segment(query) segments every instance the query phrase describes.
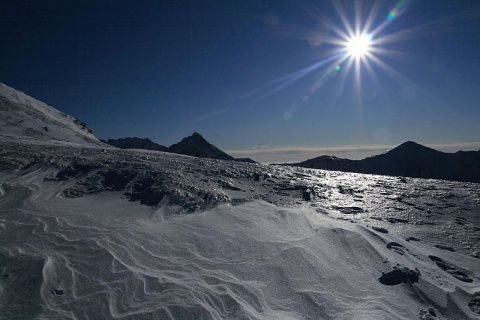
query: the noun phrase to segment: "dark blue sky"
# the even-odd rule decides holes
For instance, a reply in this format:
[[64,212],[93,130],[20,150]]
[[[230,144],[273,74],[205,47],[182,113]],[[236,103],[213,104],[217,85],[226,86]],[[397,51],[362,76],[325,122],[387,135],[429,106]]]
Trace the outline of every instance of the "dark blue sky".
[[[197,130],[215,145],[235,155],[250,156],[261,161],[300,160],[325,153],[357,157],[377,151],[372,145],[391,145],[411,140],[445,149],[479,149],[480,136],[480,2],[469,0],[357,1],[320,1],[211,0],[195,1],[100,1],[7,0],[0,3],[0,81],[24,92],[86,122],[98,138],[113,138],[129,136],[147,137],[167,146]],[[345,30],[338,8],[353,25],[356,11],[362,27],[372,11],[372,29],[383,26],[374,36],[373,54],[382,62],[370,59],[360,63],[360,75],[344,61],[338,62],[346,54],[337,52],[342,47],[330,41],[339,37],[334,28]],[[300,77],[298,72],[310,66],[312,71]]]

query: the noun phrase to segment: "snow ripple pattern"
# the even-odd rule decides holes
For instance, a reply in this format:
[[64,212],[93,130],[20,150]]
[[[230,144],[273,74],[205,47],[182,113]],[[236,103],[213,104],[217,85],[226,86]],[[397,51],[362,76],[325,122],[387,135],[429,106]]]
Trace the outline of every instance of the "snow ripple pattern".
[[[221,162],[157,153],[132,152],[56,147],[30,147],[21,145],[3,149],[0,193],[0,319],[445,319],[478,319],[480,268],[477,260],[479,227],[479,190],[476,184],[435,181],[403,180],[396,178]],[[179,190],[178,200],[201,204],[205,211],[190,213],[161,203],[155,206],[142,205],[129,197],[136,180],[124,179],[132,172],[161,172],[161,179],[155,182],[160,190]],[[378,281],[382,274],[399,275],[416,269],[420,277],[414,284],[395,278],[387,286]],[[127,173],[110,184],[108,172]],[[78,192],[79,197],[65,197],[65,189]],[[105,188],[92,192],[89,186]]]
[[[16,244],[2,247],[8,268],[8,260],[43,259],[40,305],[42,310],[37,316],[42,319],[236,319],[300,319],[305,318],[346,319],[357,313],[379,318],[395,309],[398,315],[405,306],[392,296],[386,298],[377,293],[384,290],[381,284],[369,280],[380,272],[371,267],[373,262],[380,264],[381,257],[369,243],[357,233],[330,226],[313,212],[297,212],[260,202],[234,207],[224,205],[212,211],[190,215],[177,216],[166,221],[149,218],[128,219],[79,214],[36,215],[31,204],[11,216],[4,215],[3,221],[7,242]],[[71,200],[70,211],[79,210],[89,206],[81,201]],[[22,295],[26,289],[16,288],[17,294]],[[18,234],[18,225],[24,226]]]

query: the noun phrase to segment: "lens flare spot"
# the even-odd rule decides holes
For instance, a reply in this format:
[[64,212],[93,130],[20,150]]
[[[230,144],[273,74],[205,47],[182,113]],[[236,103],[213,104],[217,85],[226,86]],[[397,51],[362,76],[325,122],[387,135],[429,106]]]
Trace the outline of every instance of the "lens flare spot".
[[398,16],[401,12],[402,8],[403,10],[405,6],[406,5],[405,0],[401,0],[401,1],[397,3],[393,9],[389,12],[387,16],[387,20],[392,20]]
[[398,10],[394,9],[390,12],[389,13],[387,17],[388,20],[392,20],[398,13]]

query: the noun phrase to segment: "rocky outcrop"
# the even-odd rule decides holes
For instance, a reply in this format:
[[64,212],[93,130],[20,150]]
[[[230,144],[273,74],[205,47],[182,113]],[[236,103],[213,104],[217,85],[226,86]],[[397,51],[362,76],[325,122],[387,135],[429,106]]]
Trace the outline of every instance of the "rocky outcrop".
[[161,151],[168,152],[168,148],[165,146],[156,143],[147,138],[128,137],[124,138],[103,140],[101,141],[110,145],[123,149],[141,149]]
[[225,160],[235,160],[233,157],[227,154],[216,147],[203,138],[200,134],[195,132],[190,136],[183,139],[180,142],[169,147],[169,152],[197,157],[206,158]]

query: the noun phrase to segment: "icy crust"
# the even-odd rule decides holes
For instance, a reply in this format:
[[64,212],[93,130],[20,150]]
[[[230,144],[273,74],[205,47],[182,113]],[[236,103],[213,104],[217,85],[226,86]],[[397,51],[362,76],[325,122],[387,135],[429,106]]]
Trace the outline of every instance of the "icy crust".
[[436,319],[476,319],[480,317],[480,265],[478,257],[480,233],[480,189],[478,184],[367,175],[203,159],[165,153],[26,144],[3,142],[0,152],[0,319],[16,315],[20,318],[55,319]]
[[45,181],[45,185],[59,188],[57,196],[68,198],[82,197],[102,192],[119,192],[122,197],[153,207],[169,206],[171,212],[190,212],[206,210],[222,203],[240,204],[255,200],[262,200],[282,207],[295,207],[307,205],[322,211],[327,210],[333,217],[357,222],[362,221],[379,230],[402,235],[405,239],[422,240],[446,250],[457,251],[480,258],[480,233],[480,184],[445,181],[371,175],[289,167],[254,164],[198,158],[153,151],[102,149],[47,145],[37,145],[2,142],[0,152],[0,171],[21,176],[34,171]]

